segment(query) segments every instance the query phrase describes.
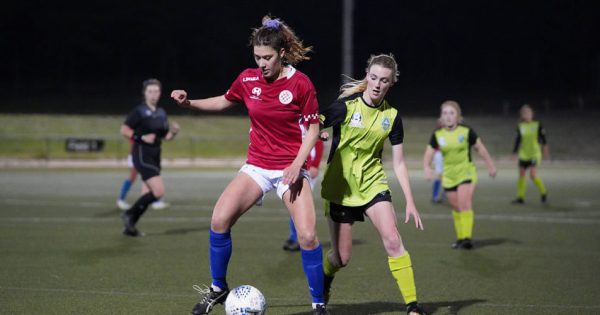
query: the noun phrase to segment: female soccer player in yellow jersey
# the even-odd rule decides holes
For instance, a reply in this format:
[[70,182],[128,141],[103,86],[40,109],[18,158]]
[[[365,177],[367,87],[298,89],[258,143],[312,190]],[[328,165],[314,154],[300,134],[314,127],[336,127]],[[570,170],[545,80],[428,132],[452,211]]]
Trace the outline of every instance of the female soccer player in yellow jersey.
[[549,159],[550,154],[546,139],[546,132],[539,121],[533,120],[534,116],[534,112],[530,105],[526,104],[520,108],[520,122],[517,129],[517,135],[513,151],[513,160],[519,159],[519,178],[517,184],[517,198],[512,202],[516,204],[523,204],[526,190],[526,173],[528,168],[529,170],[531,179],[539,190],[541,197],[541,202],[546,204],[547,198],[547,193],[545,185],[541,179],[537,174],[537,166],[541,163],[542,151],[544,159]]
[[441,119],[443,127],[435,130],[425,151],[424,158],[424,172],[426,180],[433,180],[431,165],[432,159],[436,149],[440,150],[443,156],[444,164],[442,178],[442,184],[446,192],[447,198],[453,208],[452,212],[457,239],[452,248],[472,249],[473,245],[471,240],[473,227],[474,217],[472,202],[473,195],[477,181],[477,171],[471,157],[471,148],[474,148],[485,161],[490,176],[495,177],[497,171],[495,165],[482,141],[470,127],[463,125],[460,106],[454,101],[445,101],[441,106]]
[[388,256],[389,268],[399,287],[407,307],[407,314],[426,314],[417,303],[416,290],[411,259],[402,242],[396,223],[396,214],[392,203],[390,190],[381,160],[384,143],[388,138],[392,145],[393,165],[394,171],[404,193],[406,204],[406,224],[412,216],[418,229],[424,229],[421,220],[413,200],[408,173],[403,154],[403,125],[398,111],[385,100],[386,93],[396,83],[398,74],[397,64],[392,55],[385,55],[370,56],[364,79],[350,82],[342,86],[340,96],[321,116],[323,127],[333,127],[333,141],[322,185],[322,196],[325,200],[325,206],[329,224],[332,248],[324,258],[323,264],[325,276],[325,297],[327,303],[331,286],[335,273],[349,263],[352,250],[352,226],[355,221],[364,221],[364,214],[368,216],[379,233]]

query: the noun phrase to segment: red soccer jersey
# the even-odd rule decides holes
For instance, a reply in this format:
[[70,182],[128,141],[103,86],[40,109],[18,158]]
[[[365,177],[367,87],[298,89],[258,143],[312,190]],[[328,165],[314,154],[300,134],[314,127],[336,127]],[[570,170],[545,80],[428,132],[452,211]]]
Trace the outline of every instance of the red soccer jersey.
[[259,68],[244,70],[233,83],[225,95],[226,100],[238,103],[244,103],[248,110],[251,123],[247,163],[269,170],[282,170],[291,164],[296,157],[302,142],[302,124],[311,124],[319,122],[318,106],[315,88],[307,76],[289,65],[289,74],[284,78],[268,83],[263,77]]

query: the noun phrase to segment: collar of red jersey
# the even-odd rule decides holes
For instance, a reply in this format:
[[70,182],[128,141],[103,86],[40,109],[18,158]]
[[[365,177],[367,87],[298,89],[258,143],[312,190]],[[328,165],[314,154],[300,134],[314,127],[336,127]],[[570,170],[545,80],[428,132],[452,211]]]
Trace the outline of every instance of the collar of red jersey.
[[286,76],[287,79],[289,79],[295,74],[296,70],[296,68],[291,65],[287,65],[286,67],[288,68],[288,72]]

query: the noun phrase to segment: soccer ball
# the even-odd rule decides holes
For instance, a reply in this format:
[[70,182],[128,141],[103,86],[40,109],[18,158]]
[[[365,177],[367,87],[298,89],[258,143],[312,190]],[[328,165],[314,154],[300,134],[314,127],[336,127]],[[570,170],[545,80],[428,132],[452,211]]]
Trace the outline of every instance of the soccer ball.
[[265,314],[267,307],[266,301],[264,295],[255,287],[248,285],[242,285],[231,290],[225,302],[225,311],[227,315],[261,315]]

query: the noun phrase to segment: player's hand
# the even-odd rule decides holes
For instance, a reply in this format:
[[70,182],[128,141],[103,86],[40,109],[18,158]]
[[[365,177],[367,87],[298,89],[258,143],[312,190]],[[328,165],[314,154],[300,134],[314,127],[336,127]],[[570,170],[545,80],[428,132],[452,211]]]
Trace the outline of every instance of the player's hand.
[[513,161],[517,161],[518,158],[516,154],[511,154],[510,160],[511,159]]
[[319,136],[319,138],[323,141],[327,141],[329,140],[329,136],[330,136],[328,132],[326,131],[322,131]]
[[171,133],[175,135],[175,134],[179,133],[180,129],[181,129],[179,124],[178,123],[173,121],[170,125],[170,129]]
[[430,181],[432,181],[434,176],[433,177],[433,172],[431,168],[432,167],[426,167],[424,170],[424,176],[425,180]]
[[414,204],[415,203],[410,203],[412,204],[407,204],[406,209],[405,219],[405,223],[409,223],[411,216],[415,222],[415,225],[417,229],[424,230],[424,227],[421,220],[419,213]]
[[149,144],[153,144],[155,142],[156,138],[156,134],[152,133],[148,134],[146,134],[141,137],[142,141]]
[[490,168],[489,166],[488,172],[490,177],[495,178],[497,174],[497,170],[495,166],[493,164]]
[[187,92],[184,90],[173,90],[171,93],[171,98],[175,100],[176,101],[178,105],[183,106],[187,105],[188,101],[187,96]]
[[290,166],[286,167],[283,171],[283,177],[282,181],[284,185],[290,185],[294,183],[295,183],[299,176],[301,168],[301,166],[297,166],[292,163]]

